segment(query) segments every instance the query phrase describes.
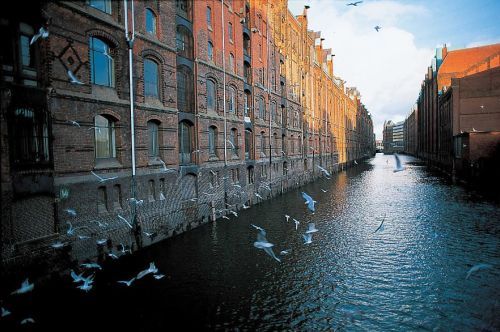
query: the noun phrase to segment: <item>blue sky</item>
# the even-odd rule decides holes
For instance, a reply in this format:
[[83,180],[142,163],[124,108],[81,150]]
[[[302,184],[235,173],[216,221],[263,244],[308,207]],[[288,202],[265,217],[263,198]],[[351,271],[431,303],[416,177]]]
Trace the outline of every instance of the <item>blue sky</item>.
[[[357,86],[361,93],[362,100],[372,114],[377,138],[381,139],[383,122],[390,119],[396,121],[404,120],[417,98],[421,82],[429,65],[437,47],[445,43],[453,49],[500,43],[500,1],[494,0],[429,0],[421,1],[399,0],[365,0],[356,7],[345,5],[353,1],[335,0],[289,0],[289,7],[293,14],[301,14],[305,3],[311,6],[308,12],[309,29],[322,31],[322,37],[326,38],[323,47],[331,47],[335,55],[334,62],[334,73],[347,81],[347,86]],[[378,33],[372,28],[377,25],[382,26]]]

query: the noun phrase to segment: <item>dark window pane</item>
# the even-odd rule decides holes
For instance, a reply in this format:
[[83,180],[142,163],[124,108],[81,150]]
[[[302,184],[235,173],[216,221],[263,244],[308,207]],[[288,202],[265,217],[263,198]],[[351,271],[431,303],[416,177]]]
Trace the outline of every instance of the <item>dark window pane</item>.
[[113,72],[114,68],[113,59],[110,54],[110,49],[106,43],[101,40],[97,38],[90,38],[91,52],[91,80],[93,84],[108,86],[114,86],[113,77],[114,73]]
[[146,96],[150,96],[157,97],[159,96],[158,89],[158,66],[155,62],[145,58],[144,65],[144,92]]

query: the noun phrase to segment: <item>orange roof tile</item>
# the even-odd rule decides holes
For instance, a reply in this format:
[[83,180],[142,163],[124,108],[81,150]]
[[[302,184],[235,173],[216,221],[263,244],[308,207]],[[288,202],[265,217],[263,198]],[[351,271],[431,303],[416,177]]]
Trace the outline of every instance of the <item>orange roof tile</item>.
[[443,86],[449,86],[451,83],[451,78],[454,77],[458,78],[472,74],[478,71],[473,71],[469,73],[466,70],[477,64],[482,62],[492,55],[500,53],[500,43],[497,44],[489,45],[478,47],[449,51],[439,69],[438,74],[438,88],[440,91]]

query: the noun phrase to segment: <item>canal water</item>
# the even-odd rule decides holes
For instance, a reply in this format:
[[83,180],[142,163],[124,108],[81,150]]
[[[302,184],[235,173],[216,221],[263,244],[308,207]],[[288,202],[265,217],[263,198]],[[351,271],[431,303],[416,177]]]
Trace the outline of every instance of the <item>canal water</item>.
[[[350,331],[500,331],[500,210],[498,204],[462,187],[453,185],[411,157],[401,156],[406,170],[394,173],[394,156],[379,155],[329,179],[324,178],[304,187],[239,212],[239,216],[221,219],[116,260],[111,260],[95,273],[93,287],[88,293],[76,288],[68,274],[26,294],[12,295],[2,300],[2,306],[11,311],[11,315],[0,318],[0,329],[4,331],[25,328],[52,330],[82,330],[165,331],[169,330]],[[262,227],[280,262],[253,246],[259,232],[251,224]],[[164,278],[157,280],[151,274],[133,282],[130,287],[115,281],[130,279],[149,266],[153,261]],[[301,195],[304,190],[317,201],[314,215],[308,210]],[[312,221],[319,232],[313,233],[311,244],[304,244],[303,235]],[[21,320],[30,317],[36,321],[32,324],[18,325]],[[468,275],[469,270],[478,264],[487,264]],[[296,231],[293,217],[300,222]],[[19,275],[19,285],[26,277]],[[285,213],[291,217],[287,223]]]

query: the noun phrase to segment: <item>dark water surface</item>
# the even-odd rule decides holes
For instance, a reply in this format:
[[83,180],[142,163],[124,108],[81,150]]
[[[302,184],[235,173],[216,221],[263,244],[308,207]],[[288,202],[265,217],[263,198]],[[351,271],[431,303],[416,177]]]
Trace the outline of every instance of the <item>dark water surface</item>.
[[[458,186],[452,185],[440,177],[429,172],[410,157],[401,156],[407,170],[393,174],[393,157],[378,154],[375,158],[334,176],[331,180],[324,179],[241,212],[238,218],[222,219],[103,265],[103,270],[96,273],[93,289],[86,293],[76,288],[68,275],[46,286],[35,287],[34,292],[7,297],[2,304],[13,313],[0,319],[0,330],[25,329],[18,322],[30,316],[37,322],[28,328],[55,330],[113,330],[134,331],[201,330],[258,330],[265,331],[288,330],[313,331],[329,330],[358,331],[445,331],[500,331],[500,206]],[[268,241],[275,244],[274,251],[281,259],[280,263],[253,246],[257,233],[250,223],[266,228]],[[148,266],[152,260],[165,277],[157,281],[150,274],[127,287],[115,281],[130,279]],[[307,211],[300,192],[306,190],[317,202],[315,215]],[[319,231],[313,235],[313,243],[305,245],[302,236],[309,222],[314,222]],[[478,270],[466,278],[468,270],[478,263],[491,264],[490,268]],[[287,224],[285,214],[301,221],[297,232],[292,219]],[[375,233],[383,218],[385,227]],[[288,255],[279,255],[283,249],[291,249]],[[19,276],[19,285],[26,277]]]

